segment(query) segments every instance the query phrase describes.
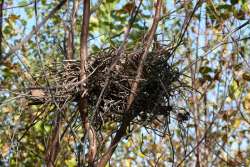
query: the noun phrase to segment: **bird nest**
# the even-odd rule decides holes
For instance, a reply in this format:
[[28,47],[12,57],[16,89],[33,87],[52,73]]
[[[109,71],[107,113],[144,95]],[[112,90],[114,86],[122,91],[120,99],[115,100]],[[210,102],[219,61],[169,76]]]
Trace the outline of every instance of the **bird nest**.
[[[31,86],[28,91],[31,91],[30,102],[31,105],[49,103],[68,104],[72,102],[79,102],[79,98],[83,93],[87,99],[90,113],[95,127],[99,127],[105,122],[111,121],[116,122],[121,122],[127,112],[128,98],[131,93],[131,87],[135,79],[140,60],[143,53],[143,49],[135,52],[124,53],[111,72],[108,72],[117,55],[115,55],[115,50],[111,49],[106,49],[101,52],[91,55],[91,60],[89,61],[87,81],[80,81],[80,62],[76,60],[69,60],[47,66],[39,76],[40,80],[40,85]],[[148,56],[144,64],[143,74],[140,80],[140,85],[134,101],[129,109],[133,116],[133,121],[138,124],[142,124],[146,122],[150,122],[159,117],[167,118],[175,106],[171,105],[171,100],[177,91],[181,87],[180,74],[176,67],[169,65],[168,61],[170,57],[169,50],[165,49],[153,49],[148,54]],[[188,113],[186,113],[178,116],[183,120],[187,120]],[[82,84],[85,84],[85,90],[82,90]]]

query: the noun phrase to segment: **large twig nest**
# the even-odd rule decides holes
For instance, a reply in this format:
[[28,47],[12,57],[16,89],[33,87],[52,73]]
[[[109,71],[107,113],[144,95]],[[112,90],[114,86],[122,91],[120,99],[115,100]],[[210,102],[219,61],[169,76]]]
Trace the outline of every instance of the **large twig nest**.
[[[80,81],[80,62],[75,60],[67,61],[63,61],[63,63],[55,63],[46,68],[46,75],[41,74],[44,86],[33,87],[33,93],[36,92],[43,91],[41,96],[31,96],[31,104],[37,102],[38,99],[40,103],[68,103],[72,101],[78,102],[80,95],[85,91],[88,100],[89,108],[92,112],[91,116],[94,121],[94,125],[97,127],[101,126],[103,122],[111,121],[120,122],[124,115],[127,105],[127,101],[130,94],[132,84],[134,81],[141,55],[143,54],[143,50],[124,54],[119,60],[115,67],[107,77],[107,73],[107,72],[116,56],[112,49],[107,49],[102,52],[92,55],[88,70],[89,70],[88,80],[84,81]],[[176,68],[169,65],[168,60],[170,57],[168,50],[160,49],[156,49],[150,52],[147,59],[144,64],[143,77],[141,78],[139,90],[133,103],[130,109],[135,119],[136,123],[141,124],[146,121],[151,121],[159,116],[164,117],[168,117],[173,108],[170,104],[170,99],[177,88],[176,84],[180,84],[179,79],[180,74]],[[81,91],[80,85],[85,83],[87,89]],[[107,87],[105,87],[105,81],[106,83],[108,78],[109,83]],[[100,95],[104,88],[104,93],[101,97]],[[100,103],[97,106],[98,98]]]

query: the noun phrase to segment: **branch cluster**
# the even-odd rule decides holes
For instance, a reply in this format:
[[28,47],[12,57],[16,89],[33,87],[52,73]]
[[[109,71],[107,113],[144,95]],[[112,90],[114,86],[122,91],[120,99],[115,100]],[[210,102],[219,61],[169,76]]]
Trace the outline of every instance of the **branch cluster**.
[[[98,130],[102,129],[103,124],[108,123],[121,123],[124,117],[131,117],[128,119],[133,120],[133,124],[148,126],[156,120],[167,120],[171,112],[175,108],[171,102],[175,95],[182,86],[180,81],[180,74],[175,66],[171,66],[168,62],[170,55],[170,50],[165,46],[160,46],[156,47],[153,47],[148,54],[140,81],[140,88],[135,97],[135,99],[128,112],[127,110],[127,103],[131,90],[140,60],[143,53],[143,49],[138,49],[131,51],[126,51],[124,56],[120,59],[111,73],[107,76],[107,71],[110,67],[115,57],[115,50],[110,48],[105,49],[100,52],[91,55],[91,63],[89,63],[87,80],[80,80],[80,62],[76,60],[66,60],[61,63],[54,63],[50,66],[46,66],[46,76],[40,75],[40,85],[45,85],[43,86],[34,85],[27,89],[31,92],[31,96],[29,98],[31,104],[58,103],[66,104],[64,103],[78,102],[81,94],[81,85],[83,84],[89,89],[85,92],[88,103],[89,116],[92,120],[91,124]],[[109,84],[101,98],[99,98],[100,93],[105,85],[105,80],[108,76],[110,79]],[[32,93],[39,90],[42,92],[41,96]],[[51,85],[46,84],[46,80],[48,80]]]

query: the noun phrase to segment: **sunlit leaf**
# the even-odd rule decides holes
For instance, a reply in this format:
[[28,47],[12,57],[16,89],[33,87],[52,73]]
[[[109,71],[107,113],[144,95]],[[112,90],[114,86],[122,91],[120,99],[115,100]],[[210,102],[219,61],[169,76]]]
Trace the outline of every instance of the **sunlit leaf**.
[[33,17],[33,13],[34,13],[32,9],[33,8],[25,8],[25,11],[28,17],[28,18],[32,18]]
[[233,125],[231,125],[235,128],[239,128],[239,127],[241,123],[241,119],[236,119],[233,121]]
[[140,152],[139,151],[137,155],[142,158],[144,158],[146,156]]
[[13,112],[13,108],[10,106],[6,106],[2,108],[2,112],[5,113]]
[[18,6],[19,4],[20,6],[28,4],[28,0],[20,0],[22,1],[18,2]]
[[69,167],[75,167],[77,164],[77,162],[75,158],[71,158],[71,159],[65,161],[66,165]]
[[45,148],[44,147],[40,142],[37,146],[41,151],[44,151]]
[[1,149],[2,156],[4,157],[8,155],[10,147],[6,142],[4,145],[0,147]]
[[244,98],[243,105],[246,112],[250,113],[250,92],[248,92],[248,93]]
[[9,20],[13,22],[14,22],[20,18],[20,15],[11,14],[9,17]]
[[229,88],[229,96],[231,99],[235,99],[239,97],[241,93],[242,89],[243,88],[239,87],[238,82],[235,80],[233,80],[233,81]]

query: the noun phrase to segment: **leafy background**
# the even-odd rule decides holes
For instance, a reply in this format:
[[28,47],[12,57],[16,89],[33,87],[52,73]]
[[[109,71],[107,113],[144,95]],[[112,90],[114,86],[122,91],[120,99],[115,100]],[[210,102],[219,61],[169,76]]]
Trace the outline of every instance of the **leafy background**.
[[[180,123],[172,118],[170,128],[170,134],[163,137],[157,136],[153,131],[145,129],[138,129],[129,138],[122,141],[111,160],[109,166],[169,166],[173,165],[192,166],[196,163],[199,155],[201,166],[250,166],[250,146],[250,94],[249,83],[250,79],[249,64],[249,24],[250,6],[248,0],[235,0],[213,1],[209,0],[200,4],[188,25],[183,38],[180,38],[187,22],[187,18],[193,10],[197,1],[165,1],[162,13],[163,18],[157,30],[158,38],[163,39],[165,44],[172,48],[181,39],[181,44],[176,50],[172,61],[186,77],[182,78],[194,89],[185,97],[185,101],[179,101],[180,107],[185,108],[191,115],[188,122]],[[22,98],[19,92],[29,85],[30,78],[36,78],[42,66],[64,59],[63,45],[65,38],[65,26],[69,25],[69,11],[73,7],[70,0],[66,5],[50,19],[44,27],[14,54],[1,62],[0,71],[0,86],[1,90],[0,99],[0,164],[7,166],[28,166],[36,164],[40,167],[44,162],[44,157],[51,132],[55,113],[44,112],[51,109],[40,106],[27,106],[26,101]],[[117,48],[121,44],[125,26],[127,22],[134,3],[121,0],[104,0],[91,16],[90,23],[89,49],[92,53],[101,51],[105,47]],[[44,18],[59,1],[45,0],[38,1],[36,11],[34,7],[34,1],[23,0],[17,1],[5,0],[3,14],[3,42],[2,46],[4,55],[31,31],[34,26]],[[62,148],[56,162],[58,166],[77,166],[77,153],[80,149],[79,144],[82,133],[79,117],[77,117],[61,141]],[[128,48],[133,48],[136,42],[141,40],[151,23],[153,12],[154,1],[143,1],[140,12],[135,22],[129,38]],[[82,3],[77,13],[78,13],[75,35],[75,55],[79,55]],[[75,111],[75,106],[68,106],[69,116]],[[106,135],[112,129],[112,125],[107,125]],[[233,31],[246,22],[248,23],[233,33]],[[99,2],[92,1],[92,7]],[[67,122],[63,126],[67,126]]]

